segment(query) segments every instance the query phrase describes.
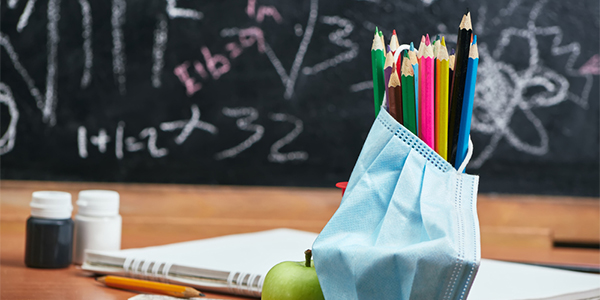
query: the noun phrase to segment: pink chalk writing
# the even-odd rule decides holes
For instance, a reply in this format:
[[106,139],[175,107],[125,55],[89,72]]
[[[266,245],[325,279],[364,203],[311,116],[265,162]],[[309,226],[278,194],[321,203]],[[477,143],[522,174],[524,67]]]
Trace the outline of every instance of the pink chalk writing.
[[233,59],[239,56],[242,52],[242,50],[238,44],[234,42],[229,42],[231,43],[226,44],[225,49],[230,52],[229,56]]
[[201,62],[195,61],[194,63],[194,67],[196,71],[203,79],[207,79],[208,78],[208,74],[206,70],[202,64]]
[[188,97],[192,95],[198,91],[203,87],[200,83],[196,83],[194,79],[190,77],[188,71],[186,70],[190,67],[190,63],[186,61],[174,69],[174,73],[184,85],[186,88],[186,93]]
[[277,23],[281,23],[282,22],[282,18],[277,9],[271,6],[261,6],[258,11],[256,18],[256,19],[258,23],[262,23],[264,19],[265,16],[271,16]]
[[579,69],[579,73],[583,75],[589,74],[594,75],[600,75],[600,56],[597,54],[592,57]]
[[219,54],[211,55],[210,50],[206,47],[201,47],[201,51],[204,57],[206,65],[213,78],[216,80],[221,76],[226,73],[230,70],[230,63],[228,59],[224,56]]
[[259,52],[262,53],[265,51],[265,42],[263,32],[260,28],[256,27],[252,27],[248,28],[239,30],[239,36],[240,44],[245,48],[252,46],[256,41]]
[[249,17],[254,17],[255,13],[256,0],[248,0],[247,6],[246,9],[246,13],[247,13]]

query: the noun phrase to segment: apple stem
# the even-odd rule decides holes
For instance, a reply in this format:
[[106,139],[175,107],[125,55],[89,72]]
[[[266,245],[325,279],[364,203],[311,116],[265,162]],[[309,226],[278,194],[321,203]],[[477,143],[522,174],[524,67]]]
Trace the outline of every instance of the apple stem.
[[309,249],[308,249],[304,252],[305,254],[305,266],[307,267],[311,267],[311,263],[312,251]]

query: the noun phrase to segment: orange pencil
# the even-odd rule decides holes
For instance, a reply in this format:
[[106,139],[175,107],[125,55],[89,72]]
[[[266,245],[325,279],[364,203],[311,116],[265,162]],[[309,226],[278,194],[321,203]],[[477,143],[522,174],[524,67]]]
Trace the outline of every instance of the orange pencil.
[[97,281],[102,283],[107,286],[122,289],[144,292],[154,293],[172,296],[176,297],[185,298],[201,296],[201,297],[205,296],[203,293],[193,288],[189,287],[143,280],[114,276],[105,276],[96,278]]

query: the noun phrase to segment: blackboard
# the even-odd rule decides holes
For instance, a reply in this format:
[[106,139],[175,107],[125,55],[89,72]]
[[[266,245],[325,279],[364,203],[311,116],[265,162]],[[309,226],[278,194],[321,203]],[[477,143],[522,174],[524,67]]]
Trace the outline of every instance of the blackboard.
[[335,182],[347,180],[374,118],[370,62],[370,49],[375,25],[388,37],[395,28],[401,43],[420,40],[421,34],[445,34],[450,48],[454,46],[458,24],[467,7],[472,13],[474,32],[478,35],[480,58],[472,131],[475,153],[467,172],[481,175],[480,192],[599,196],[599,9],[598,1],[450,1],[430,0],[398,1],[373,0],[365,1],[269,1],[265,0],[205,1],[163,0],[62,1],[8,0],[0,2],[1,18],[0,38],[1,178],[6,179],[58,180],[332,187]]

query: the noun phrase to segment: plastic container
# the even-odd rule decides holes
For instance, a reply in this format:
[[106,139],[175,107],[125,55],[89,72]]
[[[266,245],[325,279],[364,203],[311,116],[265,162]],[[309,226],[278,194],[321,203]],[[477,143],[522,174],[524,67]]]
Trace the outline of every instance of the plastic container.
[[71,216],[73,207],[71,201],[71,194],[65,192],[51,191],[37,191],[32,194],[31,209],[31,217],[27,220],[26,231],[25,262],[26,266],[37,268],[64,268],[69,266],[72,260],[73,238],[73,223]]
[[75,231],[74,254],[73,263],[82,265],[84,258],[85,249],[96,250],[120,250],[121,246],[121,237],[122,219],[119,213],[119,204],[120,198],[118,193],[114,191],[102,190],[84,190],[79,193],[77,204],[78,208],[77,214],[74,219],[75,221]]

